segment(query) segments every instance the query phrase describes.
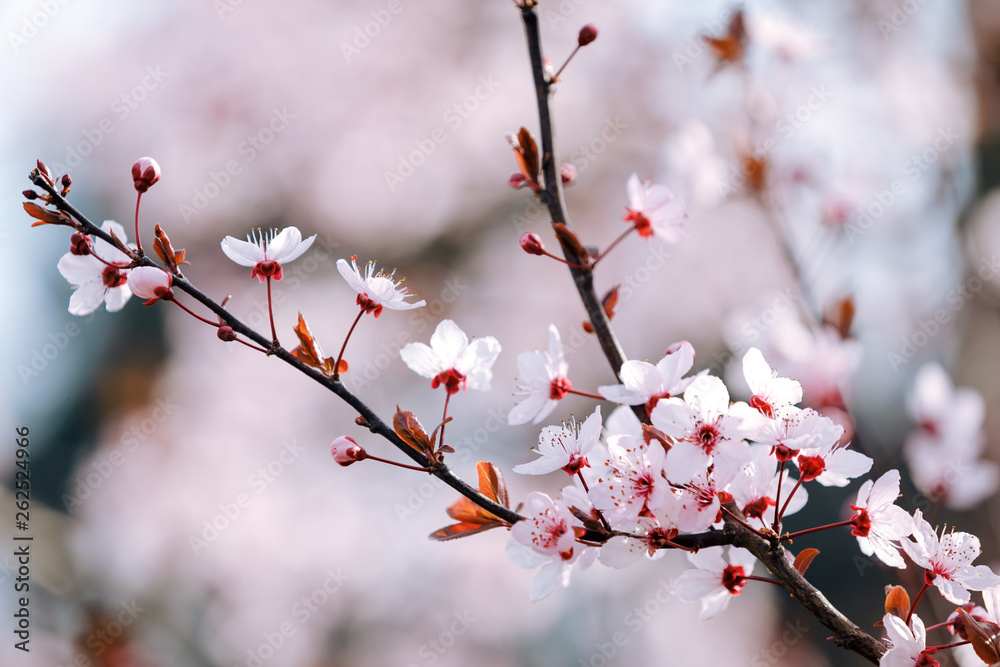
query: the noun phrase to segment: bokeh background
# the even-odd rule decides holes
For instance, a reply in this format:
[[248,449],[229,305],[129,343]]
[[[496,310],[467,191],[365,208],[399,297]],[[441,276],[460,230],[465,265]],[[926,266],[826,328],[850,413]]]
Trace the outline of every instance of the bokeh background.
[[[456,497],[437,481],[371,463],[342,470],[328,456],[329,441],[347,433],[377,454],[395,455],[360,429],[346,405],[276,361],[219,341],[211,330],[165,304],[77,318],[66,313],[69,290],[54,265],[68,247],[65,228],[30,228],[20,194],[36,158],[73,177],[72,202],[94,220],[116,219],[130,229],[134,195],[128,168],[141,155],[158,159],[164,177],[142,200],[146,240],[157,221],[192,261],[186,275],[261,331],[267,329],[264,290],[220,252],[219,240],[257,228],[295,226],[319,239],[276,286],[276,313],[281,341],[294,346],[291,328],[300,310],[329,353],[338,348],[357,309],[334,261],[354,255],[397,269],[428,308],[364,319],[348,348],[349,386],[385,417],[397,403],[434,424],[443,399],[397,359],[400,343],[427,339],[440,318],[451,317],[471,335],[495,335],[503,345],[491,392],[459,394],[453,402],[454,468],[472,480],[476,460],[493,460],[505,470],[530,458],[538,427],[506,427],[519,352],[546,346],[549,322],[562,330],[574,385],[589,390],[613,378],[581,324],[584,315],[563,266],[522,253],[516,240],[529,230],[555,245],[541,209],[505,183],[515,165],[503,134],[538,123],[521,25],[512,2],[423,3],[412,0],[260,3],[7,0],[0,8],[0,142],[0,297],[5,370],[0,398],[0,472],[7,480],[0,540],[12,544],[15,426],[30,427],[32,491],[31,653],[16,652],[6,629],[0,651],[4,665],[210,666],[525,665],[863,665],[828,646],[826,631],[772,590],[750,586],[721,618],[698,624],[696,607],[665,597],[685,561],[678,553],[619,572],[596,566],[541,603],[528,602],[530,575],[505,561],[501,531],[442,545],[426,540]],[[902,465],[901,446],[914,424],[905,402],[919,368],[935,360],[986,399],[986,460],[1000,442],[1000,276],[1000,196],[1000,6],[987,0],[947,3],[897,0],[747,3],[747,50],[740,64],[720,64],[702,37],[724,35],[736,5],[726,2],[540,0],[545,51],[557,66],[573,48],[580,25],[594,22],[601,34],[566,70],[554,101],[560,156],[579,172],[566,197],[574,227],[586,244],[606,245],[623,230],[626,179],[634,172],[669,186],[687,201],[689,239],[675,248],[630,237],[598,270],[599,289],[624,285],[614,325],[630,358],[657,360],[669,343],[687,338],[699,352],[696,366],[739,380],[728,368],[752,344],[769,349],[779,367],[807,384],[807,399],[856,428],[855,443],[876,459],[875,472]],[[864,628],[881,618],[881,590],[895,575],[864,561],[845,531],[802,544],[823,549],[809,576]],[[985,562],[998,563],[996,502],[937,516],[983,537]],[[839,519],[858,486],[818,493],[793,527]],[[819,334],[818,316],[849,296],[857,309],[848,341]],[[0,609],[12,627],[14,560],[0,555]],[[559,483],[507,475],[513,499]],[[573,396],[561,403],[551,422],[589,413],[593,403]],[[920,496],[907,482],[902,505]]]

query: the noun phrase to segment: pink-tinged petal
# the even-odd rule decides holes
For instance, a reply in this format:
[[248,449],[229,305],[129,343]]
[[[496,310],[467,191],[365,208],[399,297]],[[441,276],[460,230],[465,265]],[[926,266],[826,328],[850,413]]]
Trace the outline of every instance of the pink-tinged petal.
[[[980,591],[984,590],[993,586],[1000,585],[1000,577],[995,574],[992,569],[985,565],[978,565],[960,569],[960,575],[961,583],[966,589]],[[978,539],[976,542],[978,548]],[[960,578],[956,575],[956,579]]]
[[894,469],[890,469],[883,474],[874,484],[871,480],[865,482],[858,494],[859,500],[867,495],[867,502],[866,506],[875,507],[894,503],[899,496],[900,492],[900,474],[898,470]]
[[[94,244],[94,250],[101,258],[110,263],[130,263],[132,260],[115,246],[97,237]],[[106,220],[101,227],[103,231],[118,238],[121,242],[127,244],[127,233],[122,225],[112,220]]]
[[605,566],[617,569],[622,569],[632,566],[641,559],[647,548],[643,541],[622,536],[616,536],[604,544],[600,549],[599,561]]
[[132,296],[132,293],[127,285],[123,285],[108,290],[104,298],[107,312],[117,312],[122,309]]
[[295,226],[291,226],[284,229],[276,235],[272,236],[266,244],[266,254],[268,259],[276,262],[287,261],[283,256],[285,254],[295,250],[300,243],[302,239],[300,231]]
[[555,325],[549,325],[549,349],[548,353],[550,361],[557,373],[564,375],[567,371],[564,354],[564,350],[558,330]]
[[694,602],[706,597],[720,592],[727,593],[722,585],[721,572],[725,567],[725,563],[719,567],[718,572],[704,569],[687,570],[680,575],[676,581],[673,589],[675,594],[684,602]]
[[662,383],[662,377],[658,369],[650,363],[643,361],[629,360],[624,362],[620,370],[620,379],[625,386],[644,397],[643,402],[652,396],[660,392]]
[[462,353],[469,345],[468,337],[460,327],[453,321],[446,318],[439,323],[430,338],[430,346],[434,353],[440,361],[442,370],[458,367],[458,361]]
[[695,379],[685,392],[684,400],[705,422],[714,421],[729,410],[729,393],[721,379],[715,376],[705,375]]
[[900,569],[907,569],[906,563],[899,551],[886,540],[878,538],[877,536],[870,536],[866,538],[859,537],[858,539],[862,552],[869,556],[874,555],[887,565]]
[[686,484],[700,475],[704,475],[710,462],[710,457],[699,447],[685,441],[680,441],[675,443],[669,452],[667,452],[664,469],[668,480],[676,484]]
[[400,351],[400,357],[409,368],[420,376],[430,379],[432,379],[445,369],[440,368],[438,357],[429,346],[421,342],[412,342],[405,345]]
[[734,476],[752,460],[753,450],[747,442],[742,440],[724,440],[717,445],[712,456],[717,477]]
[[265,254],[259,245],[245,241],[239,240],[231,236],[226,236],[221,243],[221,248],[228,258],[241,266],[249,267],[253,267],[260,262],[265,261]]
[[602,420],[600,406],[597,406],[592,414],[585,420],[580,428],[577,436],[578,448],[579,455],[585,455],[591,451],[599,439],[602,428]]
[[518,465],[513,467],[513,471],[520,474],[533,475],[547,474],[553,472],[561,468],[567,464],[552,457],[544,457],[544,456],[533,461]]
[[490,337],[474,339],[463,353],[459,362],[458,368],[467,374],[468,384],[470,388],[484,391],[489,389],[492,377],[491,368],[501,351],[501,347],[497,339]]
[[942,596],[954,604],[961,605],[968,603],[971,599],[971,595],[965,586],[941,577],[937,577],[933,582]]
[[960,510],[971,509],[993,494],[1000,484],[1000,471],[993,461],[979,460],[961,475],[961,483],[953,484],[949,489],[945,504],[949,509]]
[[630,408],[621,406],[614,409],[604,422],[604,427],[609,435],[630,435],[637,440],[642,440],[643,435],[642,424]]
[[363,293],[367,290],[355,263],[353,267],[344,259],[338,259],[336,265],[339,272],[351,288],[358,293]]
[[692,368],[695,358],[695,352],[693,347],[688,341],[680,341],[668,347],[668,353],[658,362],[656,366],[660,373],[665,390],[670,391],[676,389],[681,382],[684,375]]
[[731,601],[733,596],[726,591],[722,592],[714,596],[709,597],[702,600],[701,610],[699,614],[699,621],[703,621],[710,620],[727,609]]
[[507,420],[509,426],[516,426],[525,424],[535,419],[535,423],[540,423],[547,415],[542,416],[542,412],[548,408],[549,401],[553,404],[548,410],[549,413],[555,407],[556,401],[551,401],[541,394],[532,394],[514,406],[508,414]]
[[[720,574],[728,564],[723,555],[723,547],[709,547],[694,553],[688,553],[687,558],[690,563],[694,565],[700,570],[718,571]],[[721,579],[718,583],[721,587]]]
[[170,288],[172,284],[171,275],[158,268],[145,266],[134,269],[129,272],[127,285],[132,293],[144,299],[156,299],[164,296],[162,291]]
[[528,383],[541,382],[548,383],[551,379],[548,372],[546,360],[542,354],[537,352],[523,352],[517,356],[518,378]]
[[839,487],[846,486],[850,480],[865,474],[870,470],[874,460],[856,451],[842,448],[835,451],[825,459],[826,466],[823,473],[816,479],[821,485]]
[[546,598],[554,591],[557,585],[566,585],[570,569],[564,567],[562,563],[557,561],[550,561],[541,567],[533,578],[529,586],[529,595],[532,602],[537,602]]
[[982,594],[984,605],[992,620],[995,624],[1000,618],[1000,585],[996,585],[983,589]]
[[80,256],[67,253],[61,257],[57,264],[57,268],[65,280],[72,285],[76,286],[95,281],[101,284],[101,274],[105,265],[91,255]]
[[626,186],[628,198],[630,203],[629,208],[636,210],[642,210],[645,206],[645,202],[644,187],[637,174],[633,173],[627,181]]
[[69,310],[70,314],[80,316],[87,315],[97,310],[104,301],[106,289],[100,279],[98,279],[79,285],[71,295],[69,303]]
[[695,429],[696,423],[691,411],[683,400],[675,398],[659,401],[651,414],[651,420],[654,426],[668,436],[679,439],[685,437]]
[[628,388],[624,385],[620,384],[604,385],[598,387],[598,393],[604,398],[609,401],[621,404],[632,405],[639,405],[644,403],[648,399],[639,392]]
[[505,549],[505,554],[510,562],[520,569],[533,569],[542,565],[550,561],[550,558],[533,550],[529,547],[522,544],[511,538],[507,543]]

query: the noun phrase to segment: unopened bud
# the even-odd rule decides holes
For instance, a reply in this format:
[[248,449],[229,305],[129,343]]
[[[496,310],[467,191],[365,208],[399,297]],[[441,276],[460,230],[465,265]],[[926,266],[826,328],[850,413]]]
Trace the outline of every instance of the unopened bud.
[[91,240],[89,236],[79,232],[72,234],[70,242],[70,253],[74,255],[83,256],[91,254],[92,244]]
[[134,182],[134,186],[137,192],[141,193],[145,192],[161,178],[161,169],[157,162],[151,157],[144,157],[139,159],[133,164],[131,172]]
[[562,184],[566,186],[571,186],[576,182],[577,176],[577,169],[572,163],[563,163],[560,167],[560,173]]
[[133,269],[128,276],[128,285],[131,292],[140,298],[147,299],[144,305],[149,305],[161,299],[169,300],[173,299],[172,284],[172,276],[157,267],[144,266]]
[[62,186],[65,188],[69,188],[72,183],[72,177],[68,174],[64,174],[61,179]]
[[37,160],[36,162],[38,170],[45,180],[51,185],[53,184],[53,180],[51,172],[48,168],[41,160]]
[[225,325],[220,325],[217,330],[217,335],[220,340],[227,342],[231,342],[236,340],[236,334],[232,327]]
[[578,45],[581,47],[593,42],[597,37],[598,33],[597,27],[592,24],[587,24],[580,29],[578,36]]
[[33,200],[38,198],[38,193],[33,190],[25,190],[21,193],[25,198],[29,200]]
[[540,255],[544,255],[544,247],[541,239],[537,234],[528,232],[522,235],[519,242],[523,250],[529,254]]
[[518,189],[528,186],[527,180],[524,175],[518,172],[514,172],[509,176],[508,180],[508,184],[511,188]]
[[364,460],[367,456],[366,451],[360,446],[349,436],[341,436],[334,440],[331,446],[331,454],[336,462],[342,466],[346,467],[358,461]]

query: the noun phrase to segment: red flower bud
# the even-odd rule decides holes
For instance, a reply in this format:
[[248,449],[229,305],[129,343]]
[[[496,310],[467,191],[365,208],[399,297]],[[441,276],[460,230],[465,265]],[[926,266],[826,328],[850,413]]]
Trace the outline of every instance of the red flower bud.
[[92,246],[91,238],[88,235],[78,232],[71,235],[70,250],[70,254],[83,256],[91,254]]
[[225,325],[220,325],[217,331],[217,335],[219,339],[225,342],[231,342],[236,340],[236,334],[232,328],[232,327]]
[[527,180],[524,175],[518,172],[514,172],[509,176],[508,180],[508,184],[511,188],[518,189],[528,186]]
[[71,186],[72,182],[72,177],[68,174],[64,174],[61,179],[62,186],[67,189]]
[[21,193],[25,198],[29,200],[33,200],[38,198],[37,192],[30,190],[25,190]]
[[149,305],[161,299],[169,300],[173,299],[172,284],[172,276],[157,267],[143,266],[132,270],[128,276],[128,286],[133,294],[147,300],[144,305]]
[[341,436],[334,440],[331,446],[331,454],[336,462],[345,467],[367,458],[367,452],[360,446],[349,436]]
[[134,186],[137,192],[141,193],[145,192],[161,178],[161,169],[157,162],[151,157],[144,157],[139,159],[133,164],[131,172],[134,182]]
[[37,160],[36,162],[38,170],[43,178],[51,185],[53,185],[53,178],[51,173],[47,166],[40,160]]
[[563,163],[560,167],[560,173],[562,184],[565,186],[571,186],[576,182],[577,176],[577,169],[572,163]]
[[519,241],[523,250],[529,254],[540,255],[544,254],[544,247],[541,238],[536,234],[531,232],[523,234]]
[[592,24],[587,24],[581,28],[578,35],[578,45],[581,47],[593,42],[597,37],[598,33],[597,27]]

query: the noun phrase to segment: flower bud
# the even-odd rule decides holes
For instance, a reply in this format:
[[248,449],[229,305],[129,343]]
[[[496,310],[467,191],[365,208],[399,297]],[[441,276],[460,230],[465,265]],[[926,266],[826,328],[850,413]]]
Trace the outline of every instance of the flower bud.
[[562,184],[565,186],[571,186],[576,182],[577,176],[577,169],[572,163],[563,163],[560,167],[560,173]]
[[51,185],[53,185],[53,178],[51,172],[45,164],[41,160],[37,160],[36,162],[38,170],[43,178]]
[[21,193],[25,198],[29,200],[33,200],[38,198],[38,193],[33,190],[25,190]]
[[68,189],[72,183],[72,177],[68,174],[64,174],[61,179],[61,183],[64,189]]
[[345,467],[362,460],[368,457],[366,451],[360,446],[349,436],[341,436],[334,440],[331,446],[331,454],[336,462]]
[[582,47],[592,42],[597,38],[598,32],[596,27],[592,24],[587,24],[581,28],[578,35],[578,46]]
[[161,178],[161,169],[157,162],[151,157],[144,157],[139,159],[133,164],[131,172],[134,182],[134,186],[137,192],[141,193],[145,192]]
[[553,64],[551,60],[546,57],[542,58],[543,71],[547,79],[552,79],[555,74],[555,69]]
[[70,253],[74,255],[83,256],[91,254],[92,246],[91,238],[87,235],[76,231],[71,237],[70,244]]
[[544,254],[544,247],[541,238],[536,234],[531,232],[523,234],[519,241],[523,250],[529,254],[540,255]]
[[161,299],[172,300],[174,295],[171,289],[172,281],[172,276],[157,267],[144,266],[133,269],[128,276],[128,286],[131,292],[139,297],[147,300],[144,305],[149,305]]
[[231,326],[225,325],[220,325],[217,331],[217,335],[219,339],[225,342],[231,342],[236,340],[236,334]]
[[518,189],[528,186],[527,180],[524,175],[518,172],[514,172],[509,176],[508,180],[508,184],[511,188]]

